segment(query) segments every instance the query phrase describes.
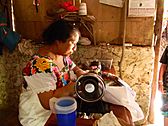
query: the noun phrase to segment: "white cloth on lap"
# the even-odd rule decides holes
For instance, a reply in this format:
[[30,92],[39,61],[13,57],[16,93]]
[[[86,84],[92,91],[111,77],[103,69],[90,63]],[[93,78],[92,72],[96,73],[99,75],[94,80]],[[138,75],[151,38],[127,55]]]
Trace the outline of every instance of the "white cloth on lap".
[[108,86],[107,84],[106,88],[105,93],[102,99],[103,101],[118,105],[121,105],[125,107],[130,111],[132,118],[133,122],[140,120],[144,118],[144,115],[142,110],[139,105],[135,100],[136,93],[130,88],[130,86],[123,81],[119,80],[121,83],[122,81],[123,86]]
[[121,126],[121,125],[118,120],[116,116],[114,115],[112,111],[109,112],[111,113],[107,113],[102,116],[98,121],[97,119],[93,125],[94,126]]

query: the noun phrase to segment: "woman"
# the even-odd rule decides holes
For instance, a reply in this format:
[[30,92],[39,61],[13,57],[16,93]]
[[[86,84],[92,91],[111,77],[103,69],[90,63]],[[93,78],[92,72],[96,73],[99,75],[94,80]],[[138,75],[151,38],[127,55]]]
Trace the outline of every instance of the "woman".
[[58,20],[50,25],[43,33],[43,37],[45,45],[40,48],[37,55],[34,55],[32,59],[28,62],[27,66],[23,69],[23,73],[24,77],[26,83],[20,96],[19,111],[19,117],[20,123],[24,126],[44,126],[46,122],[52,113],[49,104],[50,99],[54,97],[71,96],[74,94],[74,86],[75,82],[70,76],[71,70],[78,76],[87,73],[76,66],[69,56],[76,50],[78,41],[80,36],[80,31],[67,21],[63,20]]
[[159,72],[158,83],[158,89],[162,94],[162,98],[163,102],[162,100],[163,104],[161,108],[162,112],[162,113],[164,116],[164,126],[167,126],[168,124],[168,117],[167,119],[168,115],[168,98],[167,100],[168,92],[167,94],[168,90],[168,76],[167,72],[168,56],[168,46],[167,46],[162,55],[160,61],[161,64]]

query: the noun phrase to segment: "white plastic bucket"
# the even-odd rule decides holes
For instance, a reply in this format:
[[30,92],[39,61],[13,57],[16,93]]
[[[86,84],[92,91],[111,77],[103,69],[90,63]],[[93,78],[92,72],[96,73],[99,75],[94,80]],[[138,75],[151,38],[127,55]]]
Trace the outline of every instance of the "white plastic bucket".
[[60,97],[62,98],[58,98],[55,103],[56,117],[58,126],[76,126],[76,119],[77,115],[76,111],[77,107],[77,103],[75,99],[72,97]]
[[58,98],[55,103],[55,107],[57,115],[58,114],[67,114],[72,112],[76,110],[77,108],[77,104],[76,100],[72,97],[60,97],[62,98]]

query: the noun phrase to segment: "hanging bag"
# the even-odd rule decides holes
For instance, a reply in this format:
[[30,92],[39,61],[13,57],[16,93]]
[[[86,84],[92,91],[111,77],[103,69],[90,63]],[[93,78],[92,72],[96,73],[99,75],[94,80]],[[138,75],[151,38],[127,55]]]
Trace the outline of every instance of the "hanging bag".
[[[21,38],[21,35],[11,29],[10,26],[9,14],[7,4],[7,0],[4,5],[1,0],[0,2],[4,9],[3,12],[1,9],[0,12],[0,45],[1,50],[2,51],[2,46],[6,46],[9,50],[9,52],[13,52],[13,51],[17,45]],[[3,53],[1,52],[1,54]]]

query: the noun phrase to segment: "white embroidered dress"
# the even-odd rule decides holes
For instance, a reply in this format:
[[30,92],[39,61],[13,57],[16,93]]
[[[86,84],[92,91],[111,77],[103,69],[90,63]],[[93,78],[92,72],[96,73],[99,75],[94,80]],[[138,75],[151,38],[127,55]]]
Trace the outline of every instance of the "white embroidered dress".
[[[30,76],[25,76],[24,74],[24,78],[27,84],[27,89],[23,88],[21,95],[20,93],[19,112],[19,117],[20,123],[24,126],[44,126],[51,114],[52,113],[51,110],[47,110],[42,106],[38,97],[38,93],[41,93],[45,91],[55,90],[57,87],[56,83],[59,81],[57,76],[58,74],[58,70],[57,66],[53,65],[52,61],[46,58],[42,58],[36,55],[33,58],[27,65],[29,69],[25,72],[29,72]],[[69,71],[69,69],[75,67],[75,64],[69,59],[71,58],[66,58],[67,64],[65,67],[64,72],[60,72],[64,74],[65,71]],[[61,79],[61,83],[63,79],[62,87],[63,86],[67,84],[66,79],[69,79],[66,77],[62,78]],[[39,66],[36,64],[41,64],[44,66]],[[44,68],[40,70],[40,67],[42,67]],[[37,69],[38,67],[38,73],[37,71],[36,67]],[[59,76],[62,75],[61,73]],[[29,71],[30,69],[31,71],[31,72]]]

